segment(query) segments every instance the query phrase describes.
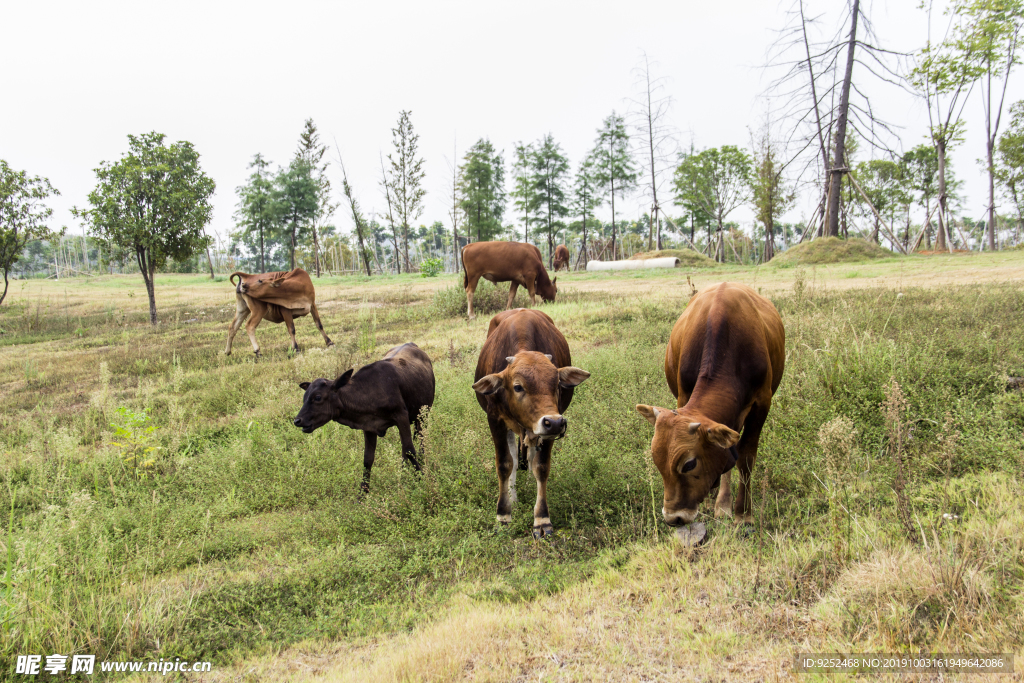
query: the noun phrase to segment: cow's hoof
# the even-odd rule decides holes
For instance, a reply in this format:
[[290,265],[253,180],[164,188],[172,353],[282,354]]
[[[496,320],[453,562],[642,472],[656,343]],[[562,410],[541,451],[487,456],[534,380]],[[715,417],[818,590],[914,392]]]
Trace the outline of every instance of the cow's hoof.
[[254,352],[254,358],[258,359],[261,358],[261,354],[259,350],[255,351]]
[[334,347],[335,345],[333,341],[331,341],[327,343],[327,347],[330,348]]
[[753,526],[754,522],[753,516],[749,513],[741,513],[735,515],[735,519],[736,523],[744,525]]
[[473,321],[471,320],[475,320],[477,316],[476,315],[472,315],[468,317],[468,320]]
[[226,350],[225,352],[225,356],[229,356],[231,355],[231,351],[230,350]]
[[715,519],[721,519],[731,517],[734,515],[730,507],[726,506],[720,506],[716,505],[715,510]]
[[497,514],[496,519],[497,523],[507,526],[511,521],[511,514]]
[[553,525],[549,522],[533,526],[533,537],[538,540],[544,538],[552,536],[554,533]]

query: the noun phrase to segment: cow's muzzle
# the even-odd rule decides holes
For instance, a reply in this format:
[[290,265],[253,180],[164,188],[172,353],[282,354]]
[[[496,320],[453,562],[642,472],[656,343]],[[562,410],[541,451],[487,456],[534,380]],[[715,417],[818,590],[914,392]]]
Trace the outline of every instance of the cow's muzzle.
[[672,527],[676,527],[691,523],[697,517],[697,509],[689,510],[683,509],[670,512],[663,508],[663,518],[666,524]]
[[567,429],[567,421],[563,416],[555,414],[541,417],[537,422],[534,428],[534,433],[540,438],[545,439],[560,438],[564,436]]
[[314,432],[314,427],[305,425],[302,422],[301,418],[297,417],[293,420],[293,424],[297,427],[301,428],[304,433],[308,434]]

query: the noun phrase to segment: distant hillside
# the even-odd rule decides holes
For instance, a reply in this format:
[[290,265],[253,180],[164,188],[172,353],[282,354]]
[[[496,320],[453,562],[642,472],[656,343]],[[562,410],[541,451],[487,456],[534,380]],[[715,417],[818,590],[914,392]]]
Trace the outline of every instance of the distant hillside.
[[859,238],[843,240],[836,237],[818,238],[818,239],[791,247],[775,256],[769,264],[779,267],[787,267],[797,265],[813,265],[861,261],[896,256],[895,253],[878,245]]

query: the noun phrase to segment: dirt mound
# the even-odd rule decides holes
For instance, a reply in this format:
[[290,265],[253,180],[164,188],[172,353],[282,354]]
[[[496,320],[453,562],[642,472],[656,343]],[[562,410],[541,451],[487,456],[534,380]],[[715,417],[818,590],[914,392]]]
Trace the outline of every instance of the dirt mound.
[[859,238],[843,240],[836,237],[814,239],[813,241],[793,246],[778,254],[771,260],[770,264],[779,267],[789,267],[797,265],[812,265],[862,261],[895,256],[895,253],[878,245]]
[[675,257],[679,259],[681,267],[713,267],[717,264],[711,259],[702,254],[690,249],[665,249],[638,253],[633,255],[629,260],[637,260],[670,257]]

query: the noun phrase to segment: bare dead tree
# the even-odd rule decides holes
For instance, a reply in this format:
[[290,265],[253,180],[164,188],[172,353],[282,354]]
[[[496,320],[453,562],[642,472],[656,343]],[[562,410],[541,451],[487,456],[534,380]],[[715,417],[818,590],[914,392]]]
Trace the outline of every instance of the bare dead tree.
[[664,78],[651,76],[652,63],[645,51],[638,66],[633,69],[639,97],[630,100],[631,106],[630,116],[636,133],[636,142],[640,147],[638,157],[641,161],[641,175],[649,184],[647,188],[652,203],[648,250],[652,250],[656,230],[657,238],[657,249],[662,249],[660,209],[658,194],[662,181],[662,171],[673,163],[677,155],[677,143],[674,129],[667,122],[673,99],[665,93]]
[[823,34],[826,22],[823,14],[811,16],[807,11],[804,0],[796,0],[787,14],[787,20],[767,54],[767,69],[783,71],[771,82],[767,93],[770,99],[778,102],[780,118],[788,122],[793,157],[784,162],[788,166],[802,156],[804,163],[795,163],[800,180],[813,170],[813,184],[821,188],[821,202],[809,225],[820,225],[821,235],[839,236],[842,198],[842,177],[849,169],[848,149],[850,134],[864,141],[874,150],[893,157],[899,142],[893,126],[877,116],[861,85],[866,81],[883,82],[899,87],[905,87],[898,61],[907,55],[880,47],[872,25],[860,0],[848,0],[839,21],[831,31]]
[[340,152],[340,148],[335,139],[335,147],[337,154],[337,161],[342,173],[342,189],[347,201],[348,201],[356,231],[360,255],[362,256],[367,276],[371,277],[372,273],[365,243],[365,236],[367,231],[364,218],[359,209],[357,201],[354,196],[351,186],[348,180],[347,175]]
[[452,160],[445,159],[452,174],[450,190],[452,198],[452,205],[448,212],[452,223],[453,237],[454,262],[456,274],[460,269],[460,251],[458,228],[459,216],[461,212],[458,199],[459,173],[459,169],[456,143],[453,142],[453,155]]
[[392,200],[392,187],[387,174],[383,161],[383,156],[381,153],[380,158],[382,175],[380,183],[386,199],[388,209],[386,214],[391,232],[394,248],[396,273],[401,274],[401,251],[399,247],[398,235],[395,223]]

